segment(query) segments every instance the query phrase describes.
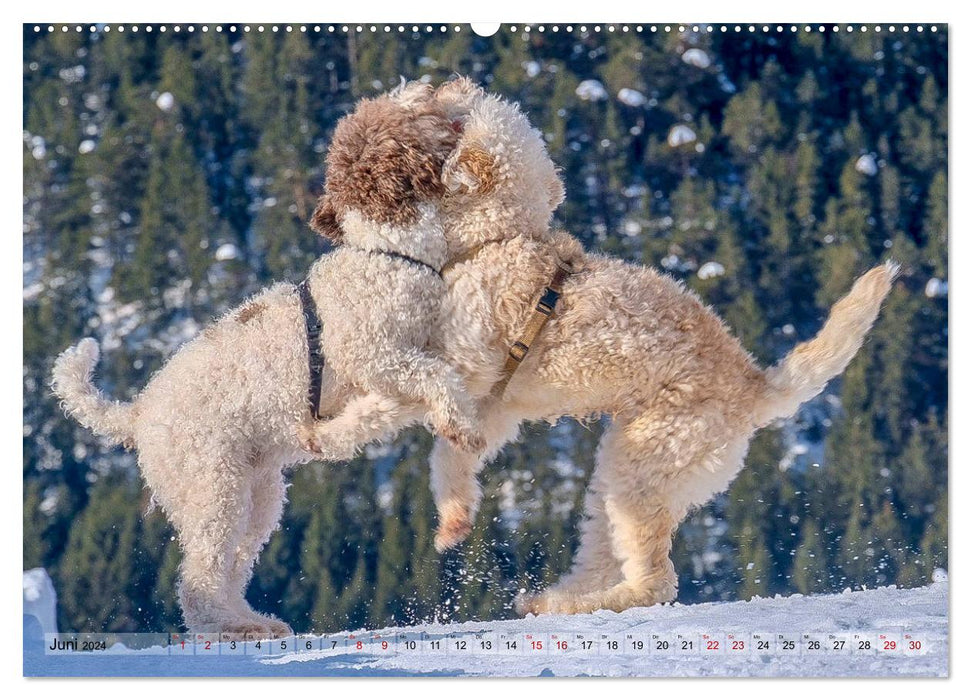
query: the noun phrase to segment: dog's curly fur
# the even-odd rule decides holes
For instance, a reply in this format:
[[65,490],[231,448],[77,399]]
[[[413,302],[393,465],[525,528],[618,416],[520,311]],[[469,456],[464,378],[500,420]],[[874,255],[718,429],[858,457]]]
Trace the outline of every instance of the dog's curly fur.
[[322,422],[305,421],[299,433],[306,448],[332,458],[351,457],[359,444],[355,430],[378,419],[389,399],[425,405],[432,429],[461,449],[478,452],[483,446],[474,407],[456,370],[439,357],[424,350],[438,316],[446,288],[439,271],[444,264],[447,247],[438,208],[445,190],[441,172],[459,137],[443,110],[433,100],[407,104],[389,96],[361,101],[353,113],[340,120],[334,132],[327,160],[327,183],[312,220],[313,228],[341,246],[310,274],[316,285],[333,291],[320,301],[319,311],[328,321],[321,340],[330,366],[344,382],[360,392],[335,418]]
[[[739,470],[752,434],[774,418],[789,415],[847,366],[874,321],[897,269],[890,264],[870,270],[834,308],[822,331],[773,368],[763,372],[711,311],[673,280],[650,269],[583,252],[576,239],[550,228],[550,216],[563,197],[563,187],[539,135],[517,108],[461,78],[435,90],[410,83],[388,98],[416,110],[431,102],[463,131],[442,169],[443,194],[438,210],[447,245],[445,260],[476,253],[447,272],[447,293],[431,339],[431,350],[461,374],[478,405],[487,445],[479,454],[467,454],[439,437],[431,454],[432,484],[440,519],[437,546],[453,546],[468,532],[481,495],[475,478],[483,463],[516,435],[521,421],[602,414],[612,418],[599,447],[574,568],[556,587],[520,598],[520,610],[573,612],[654,604],[676,596],[676,578],[669,556],[672,534],[687,510],[725,488]],[[252,611],[242,596],[256,556],[277,524],[286,498],[282,467],[309,459],[296,434],[306,412],[307,368],[303,319],[294,286],[276,285],[229,313],[180,350],[130,404],[110,402],[91,383],[98,345],[89,338],[61,354],[54,367],[54,390],[78,421],[113,440],[135,444],[146,482],[177,528],[184,552],[180,597],[188,626],[193,630],[285,635],[287,625]],[[556,312],[500,400],[490,396],[511,344],[520,336],[536,295],[551,278],[558,257],[574,262],[582,271],[568,279]],[[424,408],[372,393],[371,422],[352,430],[356,442],[385,437],[423,417]],[[309,278],[325,324],[338,322],[349,303],[369,304],[367,297],[346,299],[326,281],[333,254],[317,261]],[[345,404],[349,391],[330,366],[324,369],[322,410],[335,410]],[[335,206],[325,201],[315,225],[327,231],[340,224]]]
[[[790,415],[844,369],[860,347],[898,270],[893,263],[871,269],[835,307],[821,332],[771,369],[762,371],[718,317],[680,283],[651,269],[583,251],[575,238],[549,227],[552,212],[563,197],[563,187],[539,135],[516,106],[490,95],[467,80],[459,78],[427,96],[463,125],[462,138],[445,165],[442,215],[451,258],[466,259],[448,275],[450,289],[440,330],[432,338],[434,348],[460,369],[478,401],[488,447],[477,455],[459,451],[438,439],[431,455],[431,480],[439,516],[438,549],[456,545],[469,531],[481,496],[475,475],[516,434],[522,421],[606,415],[612,418],[598,449],[596,467],[586,499],[580,546],[571,573],[544,593],[520,596],[520,612],[578,612],[606,608],[617,610],[671,600],[676,596],[677,580],[669,555],[674,530],[690,508],[703,504],[728,485],[740,469],[753,432],[775,419]],[[551,279],[558,259],[570,262],[581,271],[567,279],[559,305],[501,399],[491,396],[509,348],[525,327],[537,294]],[[393,429],[401,413],[390,412],[387,426],[373,425],[375,435]]]
[[257,554],[277,526],[285,500],[284,466],[309,460],[308,443],[332,459],[348,458],[360,443],[355,433],[400,414],[413,421],[427,417],[438,433],[464,449],[481,449],[473,404],[457,372],[442,359],[423,350],[430,332],[436,327],[446,286],[439,275],[422,265],[386,255],[381,251],[401,253],[439,269],[445,262],[446,246],[436,200],[443,194],[442,168],[458,137],[452,123],[433,102],[410,102],[401,95],[365,101],[337,126],[328,164],[328,183],[311,224],[319,231],[346,244],[315,262],[307,279],[324,325],[321,342],[326,362],[322,378],[321,412],[341,414],[330,422],[312,423],[307,402],[309,379],[304,318],[295,286],[277,284],[228,313],[177,352],[130,404],[107,401],[90,381],[98,356],[98,343],[89,337],[63,353],[54,364],[53,388],[71,414],[95,432],[135,448],[145,481],[179,533],[183,556],[179,596],[186,624],[192,630],[256,636],[290,634],[288,625],[252,610],[243,597]]
[[458,133],[441,108],[429,101],[407,103],[385,96],[360,101],[352,114],[340,120],[335,129],[328,152],[326,190],[319,200],[310,227],[336,244],[343,241],[340,222],[351,209],[369,221],[401,227],[413,225],[420,216],[420,203],[438,201],[444,192],[441,174],[443,164],[457,143]]
[[[518,108],[462,79],[441,87],[435,98],[452,118],[465,120],[464,134],[449,161],[462,164],[464,152],[485,153],[496,161],[489,176],[470,172],[470,179],[492,182],[490,192],[458,189],[444,201],[443,216],[451,256],[500,237],[454,271],[446,325],[436,337],[444,355],[459,365],[482,401],[481,414],[489,447],[478,457],[458,452],[439,439],[431,457],[432,481],[440,518],[439,546],[449,546],[448,532],[464,533],[477,507],[480,492],[475,477],[484,461],[515,435],[521,421],[607,414],[612,419],[601,441],[585,505],[580,544],[572,571],[557,585],[540,594],[526,594],[517,601],[520,612],[582,612],[605,608],[616,610],[673,600],[678,583],[669,555],[673,533],[687,512],[726,488],[741,467],[753,433],[774,419],[789,416],[845,368],[861,345],[898,270],[892,262],[867,272],[835,306],[818,337],[802,344],[776,366],[763,372],[711,310],[679,283],[648,268],[581,251],[579,244],[565,233],[549,230],[548,221],[563,192],[540,137]],[[524,328],[532,300],[552,276],[557,258],[568,260],[581,271],[567,279],[559,306],[499,401],[487,394],[508,349]]]

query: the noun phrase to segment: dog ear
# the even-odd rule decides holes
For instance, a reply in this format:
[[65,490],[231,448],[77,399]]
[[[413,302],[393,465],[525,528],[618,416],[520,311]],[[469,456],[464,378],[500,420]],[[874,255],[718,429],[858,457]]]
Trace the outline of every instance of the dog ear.
[[474,142],[466,143],[464,138],[445,162],[442,173],[442,182],[448,192],[466,194],[471,193],[488,194],[495,189],[498,179],[498,160],[480,144]]
[[333,245],[340,245],[343,241],[343,233],[338,220],[336,211],[327,195],[322,195],[318,200],[311,219],[309,223],[312,230],[326,239]]

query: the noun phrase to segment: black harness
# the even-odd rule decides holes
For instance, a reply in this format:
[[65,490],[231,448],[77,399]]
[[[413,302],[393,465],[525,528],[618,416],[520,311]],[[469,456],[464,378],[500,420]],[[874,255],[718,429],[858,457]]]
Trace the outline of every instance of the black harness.
[[[325,361],[321,348],[321,335],[323,327],[316,304],[311,293],[309,279],[305,279],[297,286],[305,323],[307,339],[309,377],[308,398],[311,414],[316,421],[320,419],[320,402],[322,391],[322,375]],[[410,263],[424,267],[441,277],[443,273],[426,262],[404,254],[390,251],[373,250],[366,252],[400,259]]]
[[430,264],[426,262],[399,252],[380,250],[375,249],[375,250],[362,251],[374,255],[382,255],[388,257],[396,258],[416,265],[424,267],[431,271],[440,277],[442,277],[442,271],[434,267]]
[[309,374],[310,378],[308,396],[312,416],[317,421],[320,417],[319,407],[322,389],[322,373],[324,365],[324,359],[321,349],[321,341],[322,324],[316,305],[311,293],[309,280],[305,279],[298,286],[298,290],[305,323],[307,337]]

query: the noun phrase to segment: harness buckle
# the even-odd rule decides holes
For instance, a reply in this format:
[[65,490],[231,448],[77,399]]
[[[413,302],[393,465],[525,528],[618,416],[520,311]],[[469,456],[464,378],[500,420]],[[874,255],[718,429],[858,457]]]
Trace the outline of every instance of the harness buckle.
[[560,292],[556,291],[550,287],[546,287],[543,294],[537,303],[536,310],[547,316],[551,316],[554,310],[560,296]]
[[530,347],[519,341],[517,341],[510,347],[509,354],[512,358],[518,362],[522,362]]

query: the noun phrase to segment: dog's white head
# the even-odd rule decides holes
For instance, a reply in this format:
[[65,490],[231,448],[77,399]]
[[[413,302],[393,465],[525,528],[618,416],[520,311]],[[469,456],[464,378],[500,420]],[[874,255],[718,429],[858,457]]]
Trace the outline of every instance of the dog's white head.
[[444,84],[434,91],[433,98],[461,132],[457,146],[445,162],[442,177],[446,192],[443,202],[447,232],[467,244],[514,235],[543,236],[548,229],[554,209],[564,200],[564,188],[556,167],[548,155],[542,134],[532,126],[518,105],[486,92],[467,78],[458,78]]

